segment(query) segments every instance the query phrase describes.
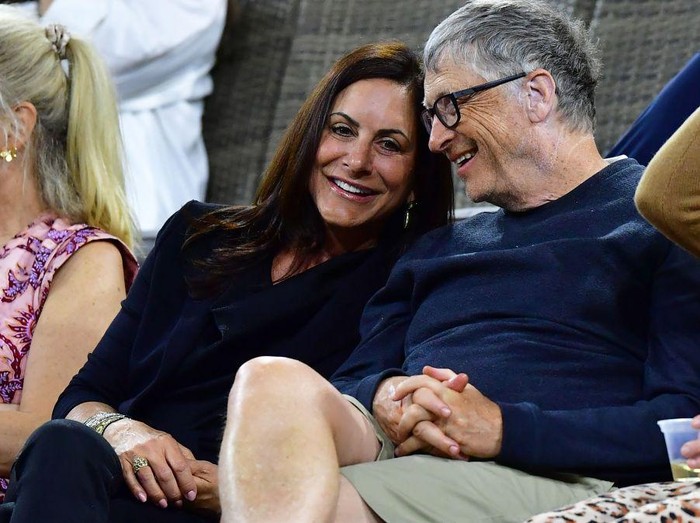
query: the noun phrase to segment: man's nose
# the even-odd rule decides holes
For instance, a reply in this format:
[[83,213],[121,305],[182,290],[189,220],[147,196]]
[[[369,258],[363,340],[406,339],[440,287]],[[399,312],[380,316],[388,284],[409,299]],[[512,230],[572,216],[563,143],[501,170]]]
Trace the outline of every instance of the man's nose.
[[448,144],[455,134],[455,130],[446,128],[436,116],[433,116],[428,145],[431,151],[435,153],[444,153]]

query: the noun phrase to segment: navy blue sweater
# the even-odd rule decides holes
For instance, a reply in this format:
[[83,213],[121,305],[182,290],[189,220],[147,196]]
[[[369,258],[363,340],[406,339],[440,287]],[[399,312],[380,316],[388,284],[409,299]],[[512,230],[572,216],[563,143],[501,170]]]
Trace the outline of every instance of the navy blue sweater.
[[497,462],[525,469],[574,472],[625,484],[670,479],[670,471],[657,419],[690,416],[700,413],[700,262],[664,238],[637,214],[632,197],[643,168],[635,160],[615,162],[561,198],[530,211],[485,213],[426,235],[397,263],[386,286],[366,306],[361,325],[362,342],[332,380],[341,391],[358,397],[369,409],[379,382],[390,375],[419,374],[425,364],[466,372],[472,385],[500,405],[503,415],[503,446]]

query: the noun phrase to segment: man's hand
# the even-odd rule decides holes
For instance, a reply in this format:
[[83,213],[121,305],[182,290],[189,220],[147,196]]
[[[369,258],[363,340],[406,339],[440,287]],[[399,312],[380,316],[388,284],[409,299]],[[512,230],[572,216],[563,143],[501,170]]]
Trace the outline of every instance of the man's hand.
[[195,480],[197,487],[197,497],[192,501],[185,501],[185,508],[194,512],[212,514],[220,514],[221,510],[218,487],[218,466],[212,463],[204,460],[189,460],[188,463]]
[[[126,418],[109,425],[103,435],[114,449],[120,460],[125,482],[136,498],[143,502],[148,500],[164,508],[170,503],[180,507],[185,500],[192,501],[197,497],[197,486],[188,462],[195,459],[190,450],[180,444],[169,434],[157,430],[141,422]],[[148,461],[148,466],[141,467],[136,474],[133,469],[133,461],[136,456],[144,458]]]
[[[466,458],[461,452],[459,444],[453,439],[447,436],[437,425],[439,418],[447,419],[451,414],[451,409],[435,392],[429,385],[447,388],[461,393],[468,381],[466,374],[457,374],[449,369],[439,369],[427,366],[423,370],[425,374],[408,378],[396,387],[393,398],[396,401],[401,400],[403,407],[403,414],[395,430],[398,447],[396,454],[398,456],[410,453],[421,452],[443,457],[462,459]],[[410,393],[405,392],[409,390],[405,383],[410,387]],[[409,438],[410,442],[406,443]]]
[[[448,417],[451,411],[448,406],[428,389],[419,391],[418,395],[423,395],[422,404],[428,408],[413,403],[411,394],[405,396],[399,400],[395,399],[395,392],[398,385],[408,378],[404,376],[398,376],[384,380],[379,386],[373,402],[373,415],[385,432],[396,445],[400,444],[409,436],[411,431],[400,430],[399,426],[407,411],[410,411],[410,419],[414,419],[414,424],[420,421],[430,419],[434,416]],[[426,366],[423,371],[436,379],[444,382],[446,386],[458,392],[462,391],[469,380],[465,374],[457,374],[448,369],[439,369]],[[426,443],[422,451],[439,454]],[[443,442],[456,448],[456,442],[450,440]]]
[[[471,456],[486,458],[494,457],[500,452],[502,440],[502,418],[499,406],[484,396],[473,385],[468,385],[460,392],[451,389],[443,382],[431,376],[445,377],[436,371],[448,372],[447,369],[426,369],[424,375],[407,378],[396,386],[394,398],[397,402],[410,394],[413,404],[432,414],[430,418],[417,409],[407,410],[397,429],[397,436],[404,439],[397,449],[396,454],[400,456],[423,450],[428,444],[439,452],[452,457]],[[438,400],[445,404],[451,412],[449,416],[439,416],[434,407],[438,404]],[[456,450],[450,442],[456,442],[460,452]]]
[[[399,424],[404,416],[406,410],[412,407],[412,400],[411,395],[406,395],[400,399],[395,399],[395,392],[398,385],[408,378],[404,376],[395,376],[381,381],[373,400],[373,415],[383,430],[395,444],[400,444],[406,438],[406,434],[399,436]],[[426,366],[423,372],[431,372],[439,380],[444,380],[447,386],[460,392],[466,386],[467,378],[465,374],[458,375],[448,369],[437,369]],[[430,397],[424,398],[424,404],[429,406],[431,412],[438,416],[449,416],[450,412],[449,407],[441,400],[428,391]],[[413,410],[418,414],[424,408],[416,406]],[[424,411],[422,418],[428,419],[431,415]]]
[[372,406],[373,414],[380,426],[393,442],[397,444],[404,440],[397,439],[397,434],[399,423],[403,415],[404,406],[410,404],[410,396],[403,401],[397,401],[393,399],[397,385],[408,378],[404,376],[395,376],[386,379],[381,382],[374,397]]

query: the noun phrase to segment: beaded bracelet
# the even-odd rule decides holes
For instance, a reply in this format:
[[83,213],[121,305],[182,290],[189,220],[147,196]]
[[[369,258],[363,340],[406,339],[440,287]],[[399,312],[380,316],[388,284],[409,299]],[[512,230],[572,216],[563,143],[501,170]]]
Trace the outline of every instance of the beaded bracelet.
[[102,435],[107,427],[111,424],[122,419],[126,418],[126,416],[122,414],[113,412],[99,412],[85,420],[84,424],[88,427],[94,430],[99,434]]

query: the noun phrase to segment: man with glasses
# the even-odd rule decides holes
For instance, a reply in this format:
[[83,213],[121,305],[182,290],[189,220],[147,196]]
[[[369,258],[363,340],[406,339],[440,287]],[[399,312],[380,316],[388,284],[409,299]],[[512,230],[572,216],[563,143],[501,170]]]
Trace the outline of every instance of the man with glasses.
[[543,0],[470,0],[433,30],[424,52],[426,66],[424,123],[430,134],[430,148],[450,158],[473,201],[487,201],[502,208],[427,234],[398,261],[387,284],[366,307],[361,326],[362,342],[329,384],[309,368],[292,360],[269,358],[253,360],[240,369],[231,394],[220,465],[223,521],[521,521],[534,514],[606,491],[612,486],[671,479],[663,438],[655,423],[660,418],[690,417],[700,409],[700,327],[700,264],[646,223],[636,212],[632,196],[643,169],[634,159],[603,160],[594,143],[594,90],[600,73],[596,52],[582,24],[570,20]]

